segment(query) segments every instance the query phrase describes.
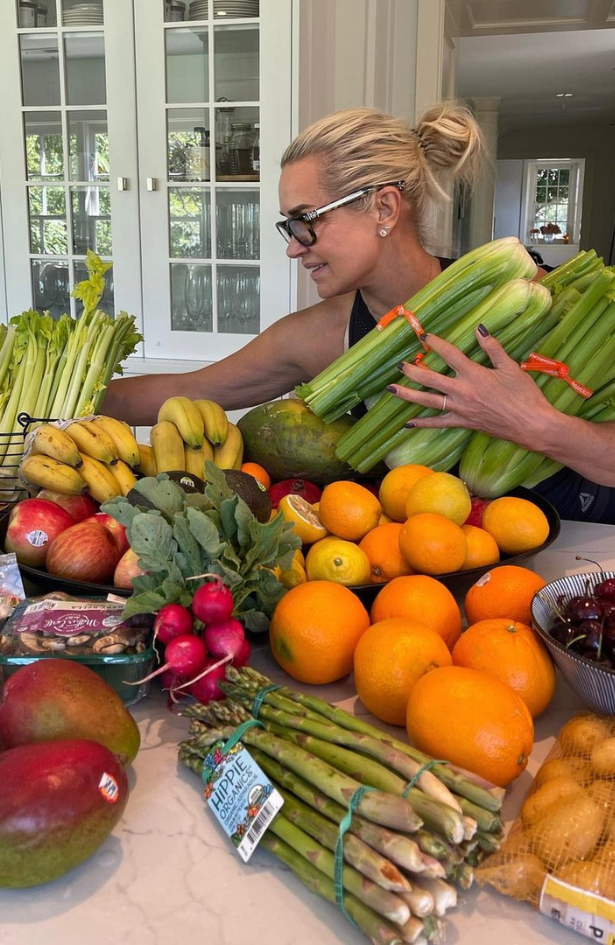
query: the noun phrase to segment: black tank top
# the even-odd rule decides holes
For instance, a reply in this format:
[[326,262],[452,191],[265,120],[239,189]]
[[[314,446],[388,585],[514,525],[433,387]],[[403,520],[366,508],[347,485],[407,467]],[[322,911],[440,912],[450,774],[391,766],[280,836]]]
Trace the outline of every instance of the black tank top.
[[[567,520],[611,524],[615,524],[615,489],[599,485],[568,469],[564,468],[538,485],[534,489],[555,507],[561,518]],[[349,323],[348,342],[350,348],[375,327],[376,322],[358,290],[355,296]],[[359,417],[365,414],[366,408],[362,402],[351,411],[353,415]],[[442,270],[447,268],[454,260],[439,257]]]

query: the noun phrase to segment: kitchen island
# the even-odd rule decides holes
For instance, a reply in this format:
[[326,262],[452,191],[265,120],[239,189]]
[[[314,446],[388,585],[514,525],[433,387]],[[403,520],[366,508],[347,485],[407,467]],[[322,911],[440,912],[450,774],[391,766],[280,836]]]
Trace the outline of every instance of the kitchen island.
[[[177,744],[187,733],[188,721],[167,711],[166,698],[154,680],[150,694],[132,709],[141,731],[143,744],[130,774],[131,794],[122,822],[94,856],[61,879],[34,889],[0,891],[0,945],[310,945],[360,945],[368,940],[331,905],[309,893],[289,871],[265,851],[259,849],[245,866],[204,803],[199,776],[177,763]],[[584,939],[541,915],[529,905],[504,898],[491,889],[475,888],[460,892],[460,905],[445,917],[446,945],[537,945],[544,942],[572,945]],[[531,563],[547,581],[567,574],[594,569],[593,565],[574,559],[577,553],[601,562],[605,569],[615,569],[615,527],[563,522],[559,539]],[[508,790],[502,813],[507,823],[514,819],[536,772],[564,721],[584,706],[560,677],[556,694],[550,708],[536,721],[536,740],[527,770]],[[327,687],[311,687],[311,691],[373,721],[354,694],[351,678]],[[256,647],[251,664],[277,682],[288,683],[264,644]]]

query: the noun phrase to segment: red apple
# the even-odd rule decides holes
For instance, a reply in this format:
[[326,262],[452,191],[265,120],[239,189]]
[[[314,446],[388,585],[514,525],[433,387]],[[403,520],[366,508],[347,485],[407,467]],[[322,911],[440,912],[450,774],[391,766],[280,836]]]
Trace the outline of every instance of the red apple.
[[6,551],[15,553],[20,564],[36,568],[44,568],[49,548],[56,537],[73,525],[74,521],[68,512],[57,503],[45,499],[34,498],[21,501],[12,509],[9,519],[5,542]]
[[54,492],[50,490],[42,490],[38,493],[37,498],[50,500],[63,507],[72,517],[74,522],[78,522],[89,518],[97,512],[98,506],[96,502],[87,494],[73,495],[66,495]]
[[125,527],[110,515],[102,512],[98,512],[91,518],[106,528],[112,536],[116,544],[121,556],[130,548]]
[[120,556],[116,543],[108,530],[97,522],[90,519],[73,525],[60,534],[52,543],[47,556],[47,571],[57,577],[86,582],[103,584],[110,583]]
[[469,515],[464,524],[472,525],[478,527],[482,527],[482,520],[485,509],[489,503],[489,501],[478,497],[473,497],[471,500],[471,510]]
[[125,589],[132,589],[132,579],[137,576],[147,573],[138,566],[138,556],[130,547],[128,549],[119,560],[114,572],[113,583],[115,587]]

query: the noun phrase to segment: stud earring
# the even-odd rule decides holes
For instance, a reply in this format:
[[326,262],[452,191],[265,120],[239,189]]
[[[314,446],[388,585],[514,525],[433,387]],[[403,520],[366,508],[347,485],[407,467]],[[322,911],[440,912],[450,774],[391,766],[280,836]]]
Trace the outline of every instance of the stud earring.
[[383,227],[383,228],[379,230],[379,236],[384,238],[388,236],[388,232],[389,228],[387,227]]

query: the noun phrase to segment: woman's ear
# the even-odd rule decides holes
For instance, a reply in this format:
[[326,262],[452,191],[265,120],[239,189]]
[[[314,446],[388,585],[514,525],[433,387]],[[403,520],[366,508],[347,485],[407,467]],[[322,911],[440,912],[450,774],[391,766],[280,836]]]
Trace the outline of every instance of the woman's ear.
[[399,189],[393,185],[381,189],[376,193],[375,206],[377,214],[378,227],[386,227],[390,229],[398,222],[401,213],[402,205],[402,198]]

